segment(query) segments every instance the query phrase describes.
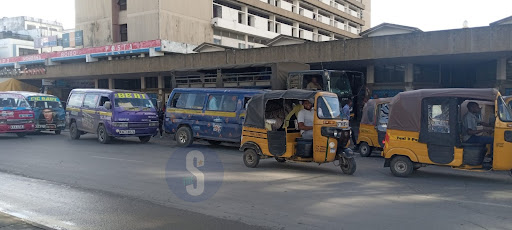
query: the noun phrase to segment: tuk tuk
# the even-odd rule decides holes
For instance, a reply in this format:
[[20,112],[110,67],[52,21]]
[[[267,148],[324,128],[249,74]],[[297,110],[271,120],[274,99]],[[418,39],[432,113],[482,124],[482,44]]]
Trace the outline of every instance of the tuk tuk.
[[[507,171],[512,169],[512,109],[496,89],[426,89],[404,92],[395,96],[390,105],[391,109],[387,132],[385,138],[385,147],[382,155],[385,159],[385,167],[389,167],[394,175],[400,177],[407,177],[415,170],[428,165],[448,166],[455,169]],[[492,146],[483,144],[467,143],[469,139],[464,139],[469,135],[463,123],[464,116],[462,108],[469,101],[481,101],[480,105],[491,102],[489,121],[485,120],[494,130],[489,130],[489,136],[494,138]],[[482,117],[476,112],[472,112],[475,117]],[[477,135],[485,135],[483,131]],[[484,127],[477,127],[479,131]]]
[[362,157],[367,157],[371,155],[374,150],[382,151],[384,146],[383,142],[386,132],[389,115],[389,104],[393,98],[383,98],[381,99],[371,99],[367,102],[363,108],[362,117],[360,124],[358,137],[357,141],[357,145],[359,149],[359,152]]
[[[279,163],[288,160],[302,162],[314,162],[320,164],[338,161],[343,173],[350,175],[356,171],[356,163],[354,159],[352,150],[348,148],[350,137],[349,121],[340,119],[339,101],[337,95],[332,93],[293,89],[287,90],[272,91],[254,96],[248,103],[246,119],[243,126],[240,150],[244,152],[243,159],[246,166],[252,168],[257,167],[260,159],[275,158]],[[302,107],[301,102],[306,101],[313,101],[313,139],[302,138],[298,123],[299,112]]]

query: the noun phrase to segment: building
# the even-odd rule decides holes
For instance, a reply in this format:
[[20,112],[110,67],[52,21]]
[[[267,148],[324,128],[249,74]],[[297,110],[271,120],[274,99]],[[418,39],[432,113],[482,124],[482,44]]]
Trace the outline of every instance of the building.
[[0,32],[0,58],[7,58],[11,57],[29,55],[34,54],[38,54],[40,50],[34,49],[34,42],[31,37],[27,35],[23,35],[10,32],[2,31],[4,32]]
[[370,10],[371,0],[203,0],[199,1],[181,0],[148,0],[144,1],[134,0],[75,0],[76,14],[76,30],[84,30],[85,46],[90,47],[101,46],[121,42],[134,42],[150,40],[163,40],[195,46],[207,43],[236,48],[264,47],[266,43],[279,35],[285,35],[312,41],[324,41],[355,38],[359,37],[360,32],[368,29],[371,21]]
[[21,16],[19,17],[15,17],[9,18],[5,17],[0,19],[0,32],[5,31],[10,31],[14,33],[26,35],[30,35],[33,39],[43,37],[59,35],[63,34],[63,27],[62,23],[31,17]]

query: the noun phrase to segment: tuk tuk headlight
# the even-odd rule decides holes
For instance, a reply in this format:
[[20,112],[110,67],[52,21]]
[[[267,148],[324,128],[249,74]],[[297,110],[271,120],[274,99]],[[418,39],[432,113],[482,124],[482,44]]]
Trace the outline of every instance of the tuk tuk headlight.
[[128,127],[128,123],[126,122],[114,122],[111,124],[115,127],[126,128]]

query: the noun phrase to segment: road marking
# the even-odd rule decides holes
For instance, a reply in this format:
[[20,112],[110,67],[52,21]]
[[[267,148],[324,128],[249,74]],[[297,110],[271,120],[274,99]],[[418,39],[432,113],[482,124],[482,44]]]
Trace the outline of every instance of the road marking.
[[102,157],[100,156],[92,156],[90,157],[102,159],[114,160],[123,161],[134,162],[145,163],[144,161],[134,160],[123,159],[117,158]]

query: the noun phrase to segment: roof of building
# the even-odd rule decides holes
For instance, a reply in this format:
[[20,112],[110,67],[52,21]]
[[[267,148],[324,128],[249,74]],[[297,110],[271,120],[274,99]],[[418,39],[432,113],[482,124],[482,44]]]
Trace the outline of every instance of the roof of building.
[[295,44],[302,44],[308,42],[308,41],[304,39],[286,35],[280,34],[282,35],[279,35],[267,42],[266,46],[280,46],[279,42],[280,43],[284,42],[288,42],[291,43],[286,45]]
[[224,51],[230,49],[237,49],[237,48],[221,45],[210,43],[205,42],[196,47],[193,51],[198,53],[203,52],[207,49],[215,49],[211,51],[208,52],[219,51]]
[[512,16],[510,16],[499,20],[489,24],[491,25],[489,26],[494,26],[506,24],[512,24]]
[[406,32],[412,33],[417,32],[424,32],[420,29],[415,27],[412,27],[401,25],[389,23],[383,23],[364,31],[360,33],[360,36],[365,37],[367,37],[373,33],[384,29],[391,28],[402,30]]

